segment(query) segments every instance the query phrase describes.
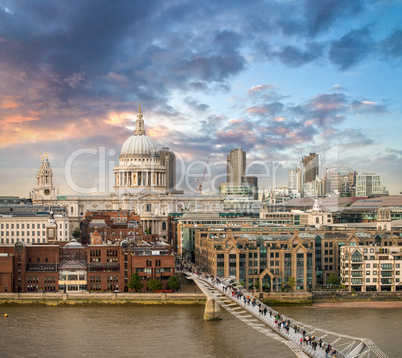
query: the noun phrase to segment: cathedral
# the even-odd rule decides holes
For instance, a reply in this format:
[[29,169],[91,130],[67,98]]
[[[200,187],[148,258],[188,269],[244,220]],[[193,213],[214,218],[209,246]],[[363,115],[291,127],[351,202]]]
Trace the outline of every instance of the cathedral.
[[60,195],[56,194],[53,182],[53,175],[47,155],[42,161],[37,174],[36,185],[30,195],[34,204],[54,205],[59,204],[66,208],[68,213],[71,233],[79,225],[86,211],[121,210],[127,210],[132,211],[139,215],[143,229],[162,237],[167,236],[167,219],[169,213],[205,213],[218,212],[223,205],[223,198],[219,195],[207,195],[195,193],[187,194],[175,190],[176,169],[175,154],[166,147],[159,149],[153,139],[146,135],[144,120],[140,104],[134,132],[122,145],[118,165],[113,169],[115,181],[113,193],[91,195],[83,194]]

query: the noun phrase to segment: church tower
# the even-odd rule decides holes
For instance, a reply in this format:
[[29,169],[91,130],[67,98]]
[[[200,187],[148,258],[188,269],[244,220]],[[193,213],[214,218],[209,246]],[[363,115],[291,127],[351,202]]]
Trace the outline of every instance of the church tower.
[[31,193],[31,200],[46,199],[50,199],[52,200],[56,198],[55,191],[52,178],[53,174],[52,170],[51,170],[49,161],[46,153],[45,160],[42,155],[42,161],[37,174],[36,181],[36,185]]

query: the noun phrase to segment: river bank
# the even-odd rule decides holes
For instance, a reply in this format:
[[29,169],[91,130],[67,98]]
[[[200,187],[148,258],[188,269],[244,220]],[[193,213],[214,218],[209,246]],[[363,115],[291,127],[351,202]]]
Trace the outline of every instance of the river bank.
[[54,305],[64,305],[109,304],[115,305],[132,304],[177,304],[181,305],[186,304],[204,304],[206,299],[204,295],[199,293],[116,293],[112,292],[98,293],[89,293],[85,292],[75,293],[53,293],[42,292],[38,293],[0,293],[0,305],[15,304],[31,304]]
[[354,308],[352,309],[361,308],[373,308],[377,309],[402,308],[402,301],[357,301],[355,302],[337,302],[317,303],[313,303],[311,307],[318,308]]
[[[187,292],[165,293],[125,293],[105,292],[101,293],[77,292],[72,293],[52,292],[24,293],[0,293],[0,305],[15,304],[65,305],[74,305],[97,304],[104,305],[109,304],[113,305],[136,304],[173,304],[177,305],[196,304],[205,304],[206,298],[201,292],[194,292],[194,290],[188,290]],[[321,292],[305,293],[290,292],[288,293],[254,293],[254,296],[269,306],[311,306],[317,308],[390,308],[402,308],[402,292]]]

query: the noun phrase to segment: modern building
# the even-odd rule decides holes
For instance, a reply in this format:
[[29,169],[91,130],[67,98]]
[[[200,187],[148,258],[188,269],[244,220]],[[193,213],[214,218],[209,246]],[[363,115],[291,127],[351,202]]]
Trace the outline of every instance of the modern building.
[[170,191],[175,190],[176,182],[176,157],[174,152],[168,149],[170,148],[167,147],[163,147],[159,152],[161,164],[165,166],[166,170],[166,187],[167,191]]
[[295,168],[297,169],[289,170],[288,173],[288,187],[290,191],[296,191],[301,195],[303,192],[303,173],[301,169],[299,168]]
[[240,148],[236,148],[230,152],[230,153],[227,157],[227,183],[242,183],[242,178],[246,173],[246,153]]
[[342,284],[346,286],[349,291],[402,291],[402,277],[401,273],[402,255],[402,246],[391,246],[371,245],[369,246],[345,246],[341,247],[341,278]]
[[312,153],[308,154],[310,155],[303,157],[301,163],[302,163],[303,179],[303,183],[309,183],[314,181],[319,174],[319,158],[318,154]]
[[324,174],[325,186],[325,195],[333,197],[349,197],[354,196],[355,192],[356,180],[357,172],[356,172],[349,168],[328,168]]
[[381,177],[375,173],[362,173],[357,175],[356,182],[356,194],[355,192],[356,197],[365,197],[380,196],[389,195],[386,189],[381,183]]

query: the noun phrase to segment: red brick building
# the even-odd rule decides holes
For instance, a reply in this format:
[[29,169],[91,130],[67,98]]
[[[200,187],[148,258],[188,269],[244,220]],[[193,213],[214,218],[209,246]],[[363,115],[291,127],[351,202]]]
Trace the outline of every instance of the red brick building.
[[168,244],[142,241],[138,243],[131,243],[126,240],[116,244],[110,245],[103,244],[83,246],[73,239],[68,243],[58,243],[51,245],[29,245],[19,242],[12,246],[0,246],[0,292],[58,291],[129,291],[127,285],[133,273],[138,272],[144,283],[143,291],[147,291],[147,280],[156,279],[161,281],[165,289],[167,288],[167,281],[174,273],[175,259]]

